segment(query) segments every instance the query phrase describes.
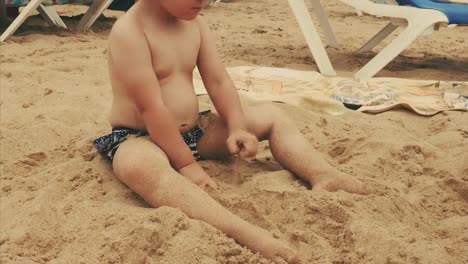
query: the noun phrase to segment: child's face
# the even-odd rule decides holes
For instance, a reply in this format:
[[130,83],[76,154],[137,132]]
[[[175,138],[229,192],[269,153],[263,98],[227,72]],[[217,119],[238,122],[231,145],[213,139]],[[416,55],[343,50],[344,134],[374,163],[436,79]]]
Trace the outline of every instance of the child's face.
[[167,12],[176,17],[180,19],[187,20],[191,20],[195,18],[201,11],[206,5],[208,0],[160,0],[161,5]]

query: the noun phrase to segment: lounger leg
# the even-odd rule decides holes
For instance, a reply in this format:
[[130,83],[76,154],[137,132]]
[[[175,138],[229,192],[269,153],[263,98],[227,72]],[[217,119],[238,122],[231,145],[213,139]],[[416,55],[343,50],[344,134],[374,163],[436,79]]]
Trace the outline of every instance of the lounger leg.
[[328,56],[325,50],[311,18],[307,10],[304,0],[288,0],[290,6],[303,34],[321,73],[327,75],[335,76],[336,74],[332,66]]
[[320,0],[311,0],[312,6],[319,20],[320,24],[320,25],[328,41],[329,46],[336,48],[338,48],[338,44],[330,24],[326,13],[322,5],[321,4]]
[[18,16],[11,24],[3,33],[0,37],[0,42],[4,41],[16,31],[19,27],[26,19],[31,12],[37,9],[42,0],[31,0],[22,11]]
[[114,1],[112,0],[97,0],[93,2],[93,3],[80,21],[78,25],[78,29],[80,30],[85,29],[89,29],[90,27],[95,21],[102,13],[105,9],[107,9],[109,5]]
[[40,4],[38,8],[38,11],[45,20],[51,25],[53,25],[67,29],[67,27],[63,21],[52,6],[45,6],[41,4]]
[[370,40],[359,49],[356,53],[360,53],[372,50],[372,49],[388,36],[390,34],[399,27],[391,22],[386,26]]
[[406,48],[419,36],[426,30],[430,27],[434,27],[434,24],[419,24],[413,25],[409,22],[409,26],[396,38],[361,69],[355,74],[355,78],[362,79],[370,78],[373,76],[383,68],[391,61],[396,57]]

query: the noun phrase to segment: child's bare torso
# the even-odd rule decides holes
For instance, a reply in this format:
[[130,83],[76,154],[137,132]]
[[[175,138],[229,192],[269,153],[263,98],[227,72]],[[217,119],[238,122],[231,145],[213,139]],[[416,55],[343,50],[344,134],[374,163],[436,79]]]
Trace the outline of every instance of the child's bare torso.
[[[132,24],[136,27],[144,25],[143,31],[151,53],[153,69],[159,83],[162,98],[164,103],[173,116],[179,128],[181,133],[188,131],[196,124],[198,117],[198,100],[193,88],[192,75],[193,71],[196,66],[201,40],[200,33],[197,20],[189,21],[178,21],[174,23],[164,25],[157,23],[153,19],[140,16],[137,5],[121,18],[119,22]],[[144,123],[135,104],[128,94],[127,88],[123,83],[122,77],[113,71],[113,62],[109,60],[110,75],[113,91],[113,101],[110,116],[110,122],[113,127],[122,126],[138,129],[144,129]],[[137,50],[129,52],[138,52]]]

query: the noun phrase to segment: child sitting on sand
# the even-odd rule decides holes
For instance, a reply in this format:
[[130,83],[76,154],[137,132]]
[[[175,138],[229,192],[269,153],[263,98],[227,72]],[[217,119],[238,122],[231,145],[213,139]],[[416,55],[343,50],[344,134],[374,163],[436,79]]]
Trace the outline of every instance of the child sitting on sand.
[[[361,184],[356,180],[332,167],[323,159],[283,113],[271,106],[263,105],[243,110],[236,90],[217,54],[214,41],[208,26],[198,15],[208,0],[140,0],[115,23],[109,38],[108,61],[113,93],[113,102],[110,117],[112,133],[97,139],[93,142],[98,151],[112,162],[113,169],[117,177],[152,206],[169,206],[179,208],[190,217],[209,223],[251,250],[273,260],[279,257],[291,263],[296,258],[294,252],[287,243],[274,238],[269,232],[247,222],[230,212],[210,197],[203,189],[208,186],[216,189],[217,185],[196,161],[202,159],[224,159],[236,154],[249,159],[256,156],[258,140],[269,140],[271,152],[280,164],[311,184],[314,190],[325,190],[334,191],[340,189],[351,192],[361,192]],[[199,107],[192,81],[192,72],[197,66],[207,91],[218,113],[199,113]],[[244,112],[252,113],[244,116]]]

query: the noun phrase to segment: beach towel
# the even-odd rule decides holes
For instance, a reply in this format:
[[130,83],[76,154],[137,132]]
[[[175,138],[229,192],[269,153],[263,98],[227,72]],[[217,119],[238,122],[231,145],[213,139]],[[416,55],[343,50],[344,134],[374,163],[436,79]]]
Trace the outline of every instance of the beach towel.
[[[387,111],[394,108],[401,107],[411,110],[420,115],[429,116],[443,111],[456,110],[468,111],[468,82],[425,80],[412,80],[396,78],[373,78],[366,81],[360,82],[350,78],[336,77],[325,77],[317,72],[265,67],[236,67],[227,69],[235,85],[241,94],[255,99],[293,104],[315,111],[319,110],[331,114],[342,114],[351,109],[364,112],[377,113]],[[199,73],[194,72],[194,83],[197,94],[207,94]]]

